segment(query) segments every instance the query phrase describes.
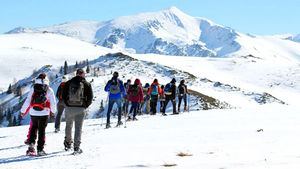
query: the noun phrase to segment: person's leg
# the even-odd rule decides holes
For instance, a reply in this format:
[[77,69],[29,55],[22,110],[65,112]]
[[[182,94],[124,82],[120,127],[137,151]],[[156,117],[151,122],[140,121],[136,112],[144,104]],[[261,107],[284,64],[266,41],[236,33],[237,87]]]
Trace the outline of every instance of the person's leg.
[[109,101],[107,113],[107,124],[110,124],[110,116],[113,106],[113,105],[115,101],[111,99],[109,99]]
[[184,111],[187,111],[187,95],[185,93],[183,100],[184,98]]
[[33,144],[34,146],[36,139],[37,135],[38,123],[38,117],[36,116],[31,116],[32,127],[31,128],[29,136],[29,144]]
[[58,130],[60,129],[61,117],[64,110],[64,104],[61,102],[63,101],[59,101],[57,105],[57,114],[55,120],[55,129],[59,129]]
[[65,112],[66,123],[65,132],[65,140],[66,144],[71,145],[72,141],[72,130],[74,119],[74,114],[72,110],[72,108],[68,107],[65,109]]
[[169,98],[166,98],[165,103],[163,109],[163,114],[165,114],[167,105],[168,105],[169,100],[170,102]]
[[180,112],[180,108],[182,100],[182,97],[180,95],[178,98],[178,112]]
[[153,105],[153,114],[156,115],[157,109],[157,104],[158,100],[156,99],[155,98]]
[[177,114],[176,109],[176,99],[172,100],[171,100],[173,107],[173,114]]
[[140,103],[136,102],[132,102],[133,112],[133,119],[135,119],[137,114],[138,104]]
[[121,108],[122,104],[122,99],[120,99],[116,100],[116,101],[118,109],[118,122],[122,121],[121,120],[122,110],[122,106]]
[[40,118],[39,116],[38,125],[38,142],[37,149],[38,151],[42,151],[44,149],[45,139],[44,141],[45,134],[45,130],[47,126],[48,120],[48,116],[41,116]]
[[75,122],[75,127],[74,144],[74,151],[77,148],[79,148],[81,143],[82,128],[85,115],[85,111],[84,108],[78,108],[77,113],[76,111]]

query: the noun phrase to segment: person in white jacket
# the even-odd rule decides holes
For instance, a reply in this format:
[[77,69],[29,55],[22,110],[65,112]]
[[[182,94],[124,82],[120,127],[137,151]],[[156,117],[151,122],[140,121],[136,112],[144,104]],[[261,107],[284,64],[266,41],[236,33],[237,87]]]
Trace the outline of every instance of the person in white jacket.
[[21,109],[21,116],[24,117],[28,113],[30,113],[32,126],[29,132],[29,147],[27,151],[27,155],[36,155],[34,148],[38,131],[37,154],[40,155],[46,155],[44,150],[45,138],[45,131],[48,121],[49,115],[54,116],[54,112],[56,112],[56,101],[54,92],[49,86],[49,81],[45,74],[41,73],[35,80],[35,82],[28,95]]

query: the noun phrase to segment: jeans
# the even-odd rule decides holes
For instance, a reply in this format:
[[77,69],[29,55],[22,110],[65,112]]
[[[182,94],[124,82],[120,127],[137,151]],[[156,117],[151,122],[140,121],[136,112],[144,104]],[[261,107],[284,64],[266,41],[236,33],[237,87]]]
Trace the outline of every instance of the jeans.
[[183,96],[179,96],[178,99],[178,111],[180,111],[180,108],[181,104],[183,98],[184,101],[184,111],[186,109],[187,105],[187,96],[185,93]]
[[111,123],[110,122],[110,116],[114,103],[116,103],[118,107],[118,122],[121,121],[122,107],[122,100],[121,98],[119,99],[109,99],[108,107],[107,116],[107,124]]

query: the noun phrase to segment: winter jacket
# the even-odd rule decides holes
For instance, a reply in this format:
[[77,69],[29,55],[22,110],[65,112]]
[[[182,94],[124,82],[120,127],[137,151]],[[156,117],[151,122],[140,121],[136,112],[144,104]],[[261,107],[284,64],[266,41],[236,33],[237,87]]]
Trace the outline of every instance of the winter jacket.
[[143,93],[143,89],[140,83],[140,80],[138,79],[136,79],[134,85],[131,85],[131,86],[139,88],[138,89],[138,91],[136,95],[133,94],[135,93],[129,85],[127,92],[127,94],[128,100],[132,102],[136,102],[141,103],[143,100],[144,95]]
[[166,94],[165,93],[166,99],[170,100],[174,100],[176,97],[176,84],[174,83],[170,83],[171,85],[171,94],[170,95]]
[[59,101],[63,100],[62,95],[65,84],[65,82],[62,82],[59,86],[56,93],[56,96]]
[[112,79],[108,81],[104,89],[107,92],[109,92],[109,99],[121,99],[121,98],[126,96],[126,93],[125,88],[122,81],[118,79],[117,80],[118,83],[120,88],[120,92],[116,94],[110,93],[110,88],[112,84],[113,80],[114,79]]
[[152,83],[148,91],[148,95],[151,95],[153,88],[154,85],[157,85],[158,89],[158,95],[161,95],[162,91],[160,87],[159,83]]
[[84,98],[84,102],[82,106],[75,106],[78,107],[82,107],[86,108],[90,106],[92,102],[93,97],[93,93],[92,88],[89,82],[86,81],[86,79],[80,76],[75,76],[70,80],[66,82],[63,90],[62,97],[66,106],[71,107],[73,106],[68,105],[69,93],[69,88],[71,83],[78,83],[82,82],[84,85],[84,93],[83,91]]
[[29,112],[30,115],[35,116],[45,116],[50,115],[50,111],[51,112],[55,113],[56,111],[56,101],[54,92],[49,86],[46,94],[47,102],[46,100],[47,105],[48,106],[44,107],[44,110],[38,111],[32,108],[32,104],[31,104],[34,92],[34,90],[35,89],[31,88],[27,97],[21,109],[21,113],[22,112],[26,114]]
[[[178,97],[182,97],[188,93],[187,90],[187,85],[183,84],[179,84],[178,89]],[[182,86],[184,91],[183,92],[182,94],[180,90],[181,88]]]

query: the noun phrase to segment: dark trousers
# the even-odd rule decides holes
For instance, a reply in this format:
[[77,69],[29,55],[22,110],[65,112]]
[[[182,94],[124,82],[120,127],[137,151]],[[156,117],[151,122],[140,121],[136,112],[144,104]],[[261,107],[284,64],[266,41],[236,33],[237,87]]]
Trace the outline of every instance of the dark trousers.
[[163,109],[165,104],[165,100],[161,100],[160,103],[160,112],[163,112]]
[[133,111],[133,118],[135,118],[136,117],[139,106],[139,103],[137,102],[132,102],[131,104],[130,113],[131,115]]
[[57,114],[55,118],[55,129],[60,129],[61,117],[63,112],[65,108],[65,106],[63,102],[64,101],[59,101],[57,104]]
[[128,114],[129,101],[126,99],[125,98],[123,105],[123,110],[125,114]]
[[45,130],[48,123],[48,116],[31,116],[32,126],[31,131],[30,129],[30,134],[29,143],[31,144],[35,144],[35,141],[37,137],[37,132],[38,134],[38,141],[37,150],[40,151],[44,149],[45,139]]
[[173,99],[167,97],[164,105],[163,112],[161,113],[165,113],[167,105],[168,105],[168,104],[170,100],[173,106],[173,114],[177,113],[176,112],[176,101],[177,100]]
[[155,115],[157,111],[157,105],[158,99],[158,95],[151,95],[150,102],[150,110],[152,115]]
[[119,99],[109,99],[108,107],[107,116],[107,124],[111,123],[110,122],[110,116],[114,103],[116,103],[118,107],[118,122],[121,121],[122,105],[122,100],[121,98]]
[[182,96],[179,96],[178,99],[178,111],[180,111],[180,108],[181,104],[183,98],[184,101],[184,107],[186,110],[187,104],[187,95],[186,94]]

